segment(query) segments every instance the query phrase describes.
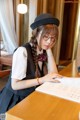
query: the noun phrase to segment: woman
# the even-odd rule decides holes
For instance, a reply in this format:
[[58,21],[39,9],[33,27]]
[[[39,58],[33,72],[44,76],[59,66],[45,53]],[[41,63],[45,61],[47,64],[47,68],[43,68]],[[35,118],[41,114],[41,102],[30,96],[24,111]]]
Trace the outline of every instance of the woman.
[[55,82],[59,82],[53,79],[53,78],[57,77],[61,77],[58,73],[54,59],[51,49],[55,44],[57,42],[58,34],[58,30],[59,20],[56,18],[52,18],[54,17],[50,14],[40,14],[31,25],[32,31],[33,29],[32,36],[30,42],[25,44],[25,45],[18,48],[17,49],[14,53],[13,58],[12,68],[12,72],[8,82],[7,84],[1,92],[0,95],[0,113],[4,113],[26,97],[27,96],[34,91],[36,87],[42,84],[47,81]]

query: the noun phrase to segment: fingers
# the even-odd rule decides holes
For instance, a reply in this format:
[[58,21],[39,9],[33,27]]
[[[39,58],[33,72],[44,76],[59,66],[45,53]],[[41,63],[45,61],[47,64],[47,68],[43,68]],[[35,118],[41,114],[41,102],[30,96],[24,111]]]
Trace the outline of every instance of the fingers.
[[63,76],[59,74],[54,74],[56,75],[53,74],[54,77],[51,79],[59,78],[63,78]]
[[62,78],[63,76],[59,74],[55,73],[50,73],[45,76],[45,81],[50,81],[56,83],[60,83],[60,81],[56,79]]

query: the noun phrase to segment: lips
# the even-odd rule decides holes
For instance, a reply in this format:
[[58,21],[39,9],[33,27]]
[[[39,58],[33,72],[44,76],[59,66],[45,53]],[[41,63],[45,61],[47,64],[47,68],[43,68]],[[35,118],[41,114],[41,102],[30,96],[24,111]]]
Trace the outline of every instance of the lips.
[[50,47],[46,45],[44,47],[47,49]]

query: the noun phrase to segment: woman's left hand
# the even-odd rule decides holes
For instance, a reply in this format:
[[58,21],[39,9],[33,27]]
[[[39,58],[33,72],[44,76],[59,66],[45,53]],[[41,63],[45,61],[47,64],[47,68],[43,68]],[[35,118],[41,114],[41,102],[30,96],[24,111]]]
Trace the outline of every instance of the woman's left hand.
[[58,78],[62,78],[63,76],[59,74],[55,73],[51,72],[53,73],[50,73],[46,75],[45,76],[40,78],[40,80],[42,83],[46,82],[50,82],[48,81],[53,82],[59,82],[61,81],[55,79]]

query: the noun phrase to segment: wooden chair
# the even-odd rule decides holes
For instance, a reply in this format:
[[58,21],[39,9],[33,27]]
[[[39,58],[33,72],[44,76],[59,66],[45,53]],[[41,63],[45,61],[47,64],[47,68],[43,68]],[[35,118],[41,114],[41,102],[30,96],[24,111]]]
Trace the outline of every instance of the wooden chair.
[[11,69],[7,69],[9,70],[0,70],[0,78],[4,77],[10,74]]
[[5,65],[6,66],[10,66],[11,68],[12,64],[12,55],[7,55],[5,56],[0,56],[0,78],[3,77],[4,77],[10,74],[11,69],[10,68],[5,70],[3,70],[3,66]]

